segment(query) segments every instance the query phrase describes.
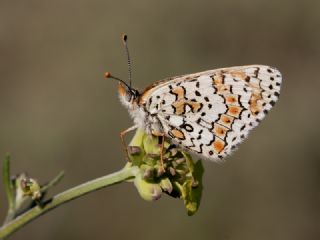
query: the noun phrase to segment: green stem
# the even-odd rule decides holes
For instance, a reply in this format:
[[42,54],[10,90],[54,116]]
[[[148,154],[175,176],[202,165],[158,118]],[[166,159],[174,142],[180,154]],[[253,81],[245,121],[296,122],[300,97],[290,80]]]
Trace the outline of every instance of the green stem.
[[51,199],[43,204],[43,206],[36,206],[21,215],[17,217],[0,228],[0,238],[4,238],[7,237],[28,223],[45,213],[67,202],[99,189],[118,183],[125,181],[135,176],[137,171],[137,167],[126,167],[119,171],[90,181],[77,186],[59,194],[55,196]]
[[3,181],[5,188],[8,201],[8,210],[6,218],[4,223],[6,223],[10,221],[14,218],[15,212],[15,208],[14,195],[13,184],[11,180],[10,173],[10,156],[11,155],[7,154],[3,162]]

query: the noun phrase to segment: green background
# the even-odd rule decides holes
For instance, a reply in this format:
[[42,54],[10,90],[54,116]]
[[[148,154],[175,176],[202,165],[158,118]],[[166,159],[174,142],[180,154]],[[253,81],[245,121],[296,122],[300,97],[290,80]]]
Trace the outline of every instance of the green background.
[[[120,105],[117,95],[117,82],[102,77],[107,70],[119,77],[127,79],[126,59],[120,37],[123,32],[129,34],[129,45],[133,62],[133,84],[140,90],[156,80],[171,76],[236,65],[265,64],[277,67],[282,73],[284,78],[280,99],[269,115],[232,156],[223,165],[205,161],[204,192],[199,212],[194,217],[188,217],[181,201],[164,196],[159,201],[150,203],[142,200],[132,184],[123,184],[99,191],[67,204],[41,217],[14,235],[11,239],[185,239],[211,239],[262,240],[277,239],[320,239],[320,188],[319,107],[320,5],[319,1],[278,0],[206,1],[158,1],[150,0],[128,1],[103,1],[99,0],[83,1],[2,1],[0,7],[0,157],[9,151],[12,155],[12,168],[15,173],[26,171],[41,182],[52,178],[63,168],[66,172],[66,178],[51,193],[56,193],[85,181],[120,169],[125,163],[118,133],[132,124],[127,111]],[[6,201],[2,185],[0,191],[0,217],[5,217]]]

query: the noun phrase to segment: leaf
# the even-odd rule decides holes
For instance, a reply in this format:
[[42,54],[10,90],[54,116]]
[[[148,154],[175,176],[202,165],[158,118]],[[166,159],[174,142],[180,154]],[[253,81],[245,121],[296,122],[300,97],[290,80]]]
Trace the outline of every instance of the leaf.
[[11,158],[9,154],[7,154],[3,162],[3,181],[7,197],[9,206],[9,209],[14,209],[14,188],[12,180],[11,182],[10,167],[10,160]]
[[40,190],[42,193],[46,193],[44,192],[48,191],[48,189],[54,186],[60,182],[64,176],[64,171],[61,171],[57,176],[46,184],[42,186],[41,185],[41,190]]
[[[145,152],[143,148],[143,143],[145,135],[145,134],[142,130],[138,129],[135,134],[133,138],[130,143],[129,142],[128,149],[129,157],[134,166],[140,166],[142,163]],[[135,152],[136,151],[136,153],[132,154],[131,153],[131,148],[134,148]],[[139,151],[138,151],[135,150],[139,149]]]
[[183,183],[181,191],[182,197],[184,201],[185,206],[187,210],[187,214],[190,216],[196,213],[200,205],[203,187],[202,183],[202,179],[204,171],[204,168],[202,164],[202,161],[198,161],[194,164],[188,154],[182,153],[186,157],[187,161],[190,165],[189,165],[191,176]]

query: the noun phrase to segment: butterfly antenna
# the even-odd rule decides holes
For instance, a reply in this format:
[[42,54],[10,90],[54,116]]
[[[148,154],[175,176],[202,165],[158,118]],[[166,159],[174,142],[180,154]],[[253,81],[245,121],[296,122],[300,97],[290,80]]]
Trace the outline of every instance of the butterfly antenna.
[[132,88],[123,80],[119,78],[112,75],[111,74],[110,72],[106,72],[105,74],[105,78],[109,78],[119,81],[125,85],[130,89]]
[[123,44],[124,44],[127,57],[128,67],[128,69],[129,83],[131,89],[132,78],[131,65],[131,60],[128,48],[127,40],[128,38],[126,34],[123,34],[122,37]]

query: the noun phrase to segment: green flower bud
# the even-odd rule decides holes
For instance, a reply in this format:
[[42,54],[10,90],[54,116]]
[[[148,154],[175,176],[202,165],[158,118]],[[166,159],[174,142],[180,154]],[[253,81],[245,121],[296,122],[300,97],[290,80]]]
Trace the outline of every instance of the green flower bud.
[[41,195],[40,188],[41,190],[40,186],[36,180],[28,177],[22,177],[19,183],[22,191],[26,196],[31,196],[33,200],[40,199]]
[[153,183],[148,182],[141,177],[141,174],[139,174],[135,177],[134,182],[134,184],[136,187],[140,195],[144,200],[151,201],[157,200],[161,197],[162,191],[162,190],[159,184]]
[[143,142],[144,149],[147,154],[157,154],[155,155],[160,156],[160,151],[159,142],[158,138],[156,138],[150,135],[146,135]]
[[132,146],[139,146],[140,150],[137,154],[136,148],[130,149],[129,153],[131,159],[134,159],[128,167],[137,167],[137,173],[133,181],[141,197],[148,201],[153,201],[158,199],[161,197],[162,191],[173,197],[182,199],[187,210],[188,215],[193,215],[199,208],[202,190],[202,183],[203,167],[201,161],[194,162],[190,156],[178,148],[166,141],[164,142],[162,154],[161,151],[161,138],[146,134],[139,128],[130,144]]
[[164,191],[170,194],[172,192],[173,188],[173,187],[170,180],[168,179],[170,178],[164,178],[160,181],[160,185],[163,190]]
[[155,169],[153,167],[143,164],[145,165],[141,165],[140,168],[142,171],[143,172],[142,177],[145,180],[152,180],[154,177],[155,173]]
[[175,176],[176,175],[176,171],[173,167],[169,167],[169,171],[172,176]]
[[142,150],[140,147],[136,146],[128,146],[128,153],[131,155],[137,155],[141,154]]

